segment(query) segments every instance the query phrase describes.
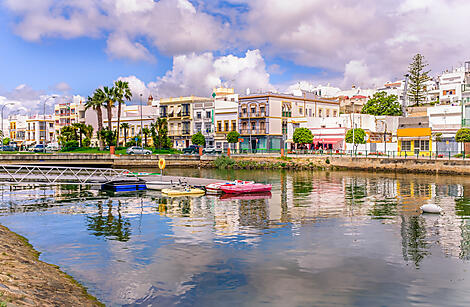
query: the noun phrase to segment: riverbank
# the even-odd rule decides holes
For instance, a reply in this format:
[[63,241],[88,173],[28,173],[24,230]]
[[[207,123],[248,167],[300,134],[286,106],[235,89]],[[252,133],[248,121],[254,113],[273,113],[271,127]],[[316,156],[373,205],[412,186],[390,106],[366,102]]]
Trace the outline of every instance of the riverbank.
[[105,306],[96,300],[93,296],[89,295],[84,287],[79,284],[71,277],[63,272],[56,266],[43,262],[39,260],[39,253],[28,243],[27,239],[12,232],[7,228],[0,224],[0,306],[94,306]]
[[210,162],[201,162],[202,167],[211,167],[235,169],[282,169],[305,170],[309,169],[324,170],[351,170],[374,171],[409,173],[442,174],[449,174],[470,175],[470,159],[444,159],[406,158],[362,157],[338,156],[314,156],[310,155],[300,156],[279,157],[267,156],[255,156],[235,156],[231,158],[219,158]]

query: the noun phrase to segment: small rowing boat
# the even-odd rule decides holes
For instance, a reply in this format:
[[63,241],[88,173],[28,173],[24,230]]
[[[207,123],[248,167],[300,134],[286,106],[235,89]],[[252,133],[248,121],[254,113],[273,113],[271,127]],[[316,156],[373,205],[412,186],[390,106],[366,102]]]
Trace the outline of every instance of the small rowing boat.
[[254,183],[248,183],[250,184],[230,185],[225,185],[221,186],[221,190],[226,193],[229,194],[237,194],[250,193],[267,192],[271,191],[272,185],[268,184]]
[[147,189],[156,190],[161,190],[165,189],[174,188],[177,186],[176,184],[170,181],[167,182],[163,181],[150,181],[146,183],[147,187]]
[[232,185],[251,184],[255,182],[251,181],[246,181],[236,180],[234,181],[224,182],[212,183],[205,186],[205,187],[207,194],[220,194],[224,192],[221,190],[221,186],[228,185]]
[[162,190],[162,194],[169,196],[201,196],[205,194],[205,191],[201,189],[195,188],[187,188],[183,189],[164,189]]
[[118,192],[125,192],[138,191],[145,190],[147,189],[145,181],[141,180],[120,180],[118,181],[111,181],[106,183],[101,186],[101,189],[104,190]]

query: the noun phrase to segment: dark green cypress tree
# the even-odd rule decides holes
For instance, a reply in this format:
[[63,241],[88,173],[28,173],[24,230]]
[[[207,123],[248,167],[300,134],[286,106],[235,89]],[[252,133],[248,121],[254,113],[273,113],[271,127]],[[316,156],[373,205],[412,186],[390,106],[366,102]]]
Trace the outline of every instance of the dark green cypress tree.
[[428,75],[430,71],[426,71],[425,69],[428,65],[422,55],[418,53],[413,58],[412,62],[409,67],[409,80],[408,97],[410,101],[411,105],[419,106],[424,101],[426,97],[426,93],[425,82],[431,79]]

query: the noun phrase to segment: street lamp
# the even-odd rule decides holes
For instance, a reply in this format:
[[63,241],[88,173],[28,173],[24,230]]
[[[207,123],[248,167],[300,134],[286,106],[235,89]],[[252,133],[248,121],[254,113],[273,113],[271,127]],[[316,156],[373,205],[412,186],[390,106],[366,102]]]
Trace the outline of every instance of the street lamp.
[[[44,100],[43,108],[43,112],[44,128],[44,134],[43,149],[43,153],[47,152],[46,151],[47,130],[46,117],[46,104],[49,99],[54,99],[58,97],[57,95],[53,95],[48,97]],[[41,134],[39,128],[39,138]],[[40,125],[39,126],[40,128]]]
[[1,113],[1,146],[2,152],[4,148],[2,147],[4,146],[3,143],[4,135],[3,128],[4,130],[3,123],[3,119],[4,115],[3,117],[4,108],[8,105],[12,105],[15,103],[10,102],[8,103],[7,103],[3,105],[2,104]]
[[142,137],[143,131],[143,121],[142,104],[142,98],[143,94],[141,92],[140,97],[140,115],[141,119],[140,117],[141,125],[140,135],[141,141],[141,147],[143,150],[143,135]]
[[384,144],[385,142],[384,147],[385,155],[387,155],[387,150],[386,146],[387,142],[386,138],[387,130],[387,122],[384,120],[379,120],[381,119],[377,120],[384,123]]

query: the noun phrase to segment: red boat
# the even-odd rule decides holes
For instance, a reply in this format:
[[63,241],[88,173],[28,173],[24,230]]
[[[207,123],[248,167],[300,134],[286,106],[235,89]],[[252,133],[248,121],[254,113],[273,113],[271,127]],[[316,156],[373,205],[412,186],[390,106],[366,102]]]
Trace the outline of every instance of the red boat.
[[222,185],[220,188],[222,191],[228,194],[235,194],[250,193],[267,192],[271,191],[272,185],[268,184],[254,183],[249,183],[251,184],[231,185]]
[[226,182],[222,182],[214,183],[206,185],[205,189],[208,194],[219,194],[223,192],[221,189],[221,186],[231,185],[235,185],[250,184],[255,183],[252,181],[248,181],[234,180],[236,181]]

